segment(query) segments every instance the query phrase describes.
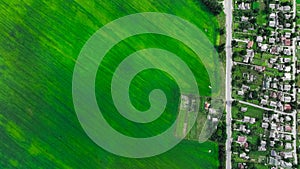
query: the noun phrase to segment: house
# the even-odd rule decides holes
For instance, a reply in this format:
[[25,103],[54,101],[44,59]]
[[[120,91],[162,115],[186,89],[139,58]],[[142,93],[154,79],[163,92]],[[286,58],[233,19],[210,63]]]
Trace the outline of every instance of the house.
[[243,62],[246,63],[252,62],[252,60],[254,56],[254,51],[249,49],[245,50],[247,51],[247,53],[244,57],[244,58]]
[[291,102],[292,98],[290,96],[286,96],[284,97],[283,98],[284,102],[289,103]]
[[285,125],[285,132],[291,132],[292,130],[291,126],[289,125]]
[[238,5],[238,9],[243,10],[249,10],[250,8],[251,7],[249,3],[245,3],[243,2]]
[[277,136],[277,132],[276,134],[274,130],[271,130],[270,133],[269,138],[274,138],[274,141]]
[[270,98],[271,97],[275,99],[277,98],[277,92],[273,91],[275,92],[271,92],[270,94]]
[[289,20],[290,19],[292,15],[290,14],[285,14],[285,19]]
[[269,122],[270,121],[268,117],[268,115],[264,114],[263,117],[263,121],[265,122]]
[[[272,79],[270,78],[266,78],[268,79],[264,79],[263,84],[263,88],[268,89],[270,88],[270,83]],[[268,99],[268,96],[266,95],[263,97],[266,99]]]
[[247,45],[247,47],[248,49],[253,47],[254,41],[249,41]]
[[291,46],[291,40],[290,39],[286,39],[285,42],[285,46]]
[[250,88],[250,87],[246,85],[242,85],[242,89],[245,90],[249,90]]
[[275,58],[270,58],[269,61],[269,63],[273,64],[274,63],[278,60]]
[[275,9],[275,4],[269,4],[269,8],[273,9],[271,10]]
[[244,94],[244,91],[242,89],[240,92],[239,90],[237,94],[241,96],[245,95]]
[[271,155],[272,157],[276,157],[277,155],[277,154],[275,150],[271,150]]
[[284,121],[284,118],[282,117],[281,116],[280,121],[283,125]]
[[[285,92],[286,91],[290,91],[291,89],[291,85],[289,84],[285,84],[284,87]],[[285,74],[287,74],[286,72]]]
[[242,4],[241,2],[238,6],[238,9],[243,10],[245,10],[245,5],[243,1]]
[[250,63],[251,61],[250,60],[250,56],[249,58],[246,54],[243,58],[244,58],[243,61],[245,63]]
[[240,131],[244,131],[247,130],[245,125],[240,125],[238,129],[236,130]]
[[239,157],[247,160],[249,159],[249,155],[248,157],[247,154],[244,152],[240,154]]
[[278,102],[277,107],[277,109],[278,107],[280,111],[283,111],[283,106],[281,102]]
[[281,156],[285,159],[293,158],[293,152],[281,152]]
[[237,142],[240,143],[245,143],[247,141],[247,137],[243,136],[238,136]]
[[272,46],[274,47],[271,47],[270,53],[273,54],[279,54],[280,51],[281,53],[281,47],[277,46]]
[[267,129],[269,126],[269,124],[264,122],[262,124],[262,128],[263,128]]
[[263,37],[261,36],[257,36],[256,41],[256,42],[260,43],[263,42]]
[[210,108],[210,104],[207,102],[205,102],[205,107],[204,105],[206,111],[207,110]]
[[[284,77],[282,79],[285,81],[290,81],[291,79],[291,73],[284,73]],[[289,85],[284,85],[284,90],[286,91],[290,91],[291,90],[291,86]]]
[[266,151],[266,143],[267,145],[266,141],[262,140],[261,139],[260,147],[258,147],[258,150],[261,151]]
[[269,160],[269,164],[274,166],[278,166],[279,165],[279,161],[276,159],[272,157],[270,157]]
[[284,107],[285,112],[286,111],[290,111],[292,108],[290,104],[285,104]]
[[256,71],[262,72],[266,69],[265,68],[264,66],[257,66],[257,64],[254,68]]
[[273,147],[275,146],[275,141],[270,141],[270,146]]
[[246,107],[242,107],[241,110],[243,112],[245,112],[249,109]]
[[283,11],[290,11],[291,9],[291,7],[289,6],[283,6]]
[[238,163],[238,168],[241,169],[245,169],[246,168],[246,164],[244,163]]
[[209,110],[209,114],[216,114],[217,112],[215,109],[211,108]]
[[284,65],[282,64],[275,64],[273,68],[276,69],[280,70],[278,71],[283,71],[284,67]]
[[278,122],[279,115],[277,114],[272,114],[271,118],[269,119],[274,120],[277,122]]
[[247,116],[244,116],[243,122],[248,123],[250,122],[251,118]]
[[285,149],[288,150],[293,149],[292,146],[292,144],[290,143],[286,143],[285,145]]
[[288,122],[289,122],[293,119],[289,116],[285,116],[285,120]]
[[272,19],[275,19],[276,18],[276,14],[275,13],[271,13],[269,17]]
[[273,83],[271,83],[270,86],[272,88],[277,89],[278,87],[277,83],[275,82]]
[[249,18],[244,16],[242,16],[241,19],[242,22],[245,22],[249,20]]
[[267,101],[268,100],[262,99],[260,103],[262,105],[267,105]]
[[245,9],[248,10],[251,8],[250,3],[245,3]]
[[284,70],[286,71],[284,72],[290,72],[291,70],[291,66],[286,66]]
[[267,52],[268,46],[267,44],[263,44],[261,47],[261,51],[265,52],[266,50]]
[[290,49],[288,48],[287,48],[283,50],[283,52],[285,55],[289,55],[289,57],[292,53]]
[[292,139],[291,135],[285,135],[285,140],[287,141],[291,141]]
[[277,129],[277,125],[275,123],[271,123],[271,130],[276,130]]
[[277,36],[278,33],[274,31],[271,31],[271,35],[269,36],[273,36],[271,37]]
[[292,168],[292,166],[293,166],[291,162],[288,162],[281,160],[281,167],[286,168]]
[[291,58],[284,58],[284,63],[288,63],[291,62]]
[[253,124],[257,121],[256,120],[255,118],[251,118],[250,121],[251,124]]
[[237,143],[240,144],[240,145],[245,147],[246,148],[249,146],[247,142],[247,137],[243,136],[238,136]]
[[243,120],[243,122],[248,123],[254,124],[256,120],[254,119],[256,118],[251,118],[247,116],[245,116]]
[[252,75],[254,74],[251,74],[248,80],[249,82],[253,82],[254,80],[255,78],[256,80],[256,76]]
[[269,38],[269,44],[274,44],[276,40],[275,38]]
[[286,23],[285,26],[286,28],[290,28],[291,26],[291,24],[290,23]]
[[277,107],[277,102],[273,101],[271,101],[270,104],[271,107]]
[[274,21],[270,21],[269,24],[270,27],[276,27],[276,22]]
[[212,122],[215,123],[217,123],[219,121],[218,118],[212,118]]

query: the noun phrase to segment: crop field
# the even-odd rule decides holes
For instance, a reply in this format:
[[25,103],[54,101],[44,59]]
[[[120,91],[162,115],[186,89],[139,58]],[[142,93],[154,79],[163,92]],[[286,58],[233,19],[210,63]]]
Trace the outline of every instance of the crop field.
[[[219,41],[218,21],[203,5],[195,0],[166,0],[162,1],[150,0],[103,0],[99,1],[75,0],[2,0],[0,4],[0,159],[0,169],[13,168],[102,168],[113,169],[122,168],[138,169],[143,168],[182,169],[197,168],[201,169],[218,168],[218,143],[210,142],[199,144],[198,142],[185,140],[168,152],[154,157],[142,159],[132,159],[120,157],[112,154],[97,146],[85,133],[80,125],[75,112],[72,100],[72,76],[77,57],[82,47],[92,34],[104,25],[120,17],[139,12],[162,12],[176,15],[185,19],[196,25],[204,32],[214,45]],[[161,117],[151,123],[141,124],[134,123],[122,117],[114,107],[110,92],[110,83],[114,72],[119,63],[130,54],[138,50],[148,48],[158,48],[165,49],[176,54],[189,65],[196,78],[201,96],[210,96],[208,73],[200,61],[190,48],[174,39],[160,35],[146,34],[128,38],[116,45],[105,57],[99,68],[96,84],[96,94],[99,106],[102,110],[104,117],[118,131],[126,135],[136,137],[148,137],[164,131],[173,123],[177,115],[180,94],[176,83],[167,73],[156,70],[143,71],[135,77],[130,86],[130,97],[133,105],[140,110],[147,110],[149,106],[148,96],[150,91],[158,88],[163,90],[167,96],[168,102],[165,111]]]

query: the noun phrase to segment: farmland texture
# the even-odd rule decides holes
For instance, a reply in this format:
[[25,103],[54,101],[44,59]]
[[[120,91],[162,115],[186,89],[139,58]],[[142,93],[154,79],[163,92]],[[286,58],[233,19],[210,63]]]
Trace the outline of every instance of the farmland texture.
[[[92,142],[84,132],[77,119],[72,100],[72,75],[76,59],[82,47],[92,34],[104,25],[115,19],[129,14],[141,12],[161,12],[177,15],[197,25],[215,45],[218,40],[218,23],[214,16],[208,12],[204,6],[193,0],[167,0],[163,1],[147,0],[103,0],[99,1],[73,0],[21,0],[5,0],[0,2],[0,168],[126,168],[136,169],[143,168],[181,169],[196,168],[205,169],[218,167],[218,147],[216,143],[208,142],[200,144],[192,141],[183,141],[173,149],[159,156],[143,159],[130,159],[117,156],[105,151]],[[155,70],[147,70],[137,75],[130,87],[130,95],[133,105],[140,110],[147,110],[149,106],[148,96],[150,91],[157,88],[162,89],[166,94],[168,101],[166,109],[162,116],[154,122],[146,124],[137,124],[123,118],[113,106],[109,85],[116,66],[127,56],[135,51],[147,48],[159,48],[168,50],[176,54],[188,64],[195,75],[201,95],[206,96],[210,95],[208,76],[203,65],[194,53],[185,45],[174,39],[159,35],[146,34],[125,39],[114,47],[105,57],[99,68],[103,76],[98,76],[96,83],[96,93],[99,104],[108,122],[117,130],[124,134],[135,137],[148,137],[163,131],[174,122],[177,115],[179,94],[177,85],[168,74]]]

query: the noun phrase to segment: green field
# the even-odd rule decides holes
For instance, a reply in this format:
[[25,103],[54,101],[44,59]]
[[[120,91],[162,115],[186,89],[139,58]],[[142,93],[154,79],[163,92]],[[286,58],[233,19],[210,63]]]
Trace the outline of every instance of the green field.
[[[83,0],[69,1],[57,0],[5,0],[0,2],[0,127],[0,168],[109,168],[113,169],[122,168],[129,169],[152,168],[173,169],[178,168],[191,169],[198,168],[202,169],[218,168],[218,143],[208,142],[201,144],[190,141],[183,141],[173,149],[161,155],[143,159],[130,159],[117,156],[105,151],[91,141],[80,126],[74,110],[72,99],[72,76],[76,59],[81,49],[90,36],[102,26],[115,19],[129,14],[141,12],[162,12],[176,15],[192,22],[205,32],[213,44],[218,43],[218,20],[208,12],[204,6],[193,0],[167,0],[163,1],[145,0],[113,0],[89,1]],[[108,53],[99,69],[106,76],[97,76],[96,91],[99,106],[107,120],[115,129],[127,135],[137,137],[148,137],[164,131],[175,120],[178,107],[179,88],[167,74],[156,70],[148,70],[137,75],[130,87],[130,95],[134,106],[141,110],[145,110],[149,107],[148,96],[149,92],[156,88],[162,89],[167,95],[168,104],[164,114],[159,119],[147,124],[137,124],[124,119],[112,105],[109,85],[114,70],[120,61],[133,52],[141,49],[153,47],[165,49],[175,53],[189,65],[196,77],[201,95],[206,96],[210,95],[208,76],[203,66],[192,51],[181,43],[174,39],[160,35],[145,34],[126,39],[118,44]]]

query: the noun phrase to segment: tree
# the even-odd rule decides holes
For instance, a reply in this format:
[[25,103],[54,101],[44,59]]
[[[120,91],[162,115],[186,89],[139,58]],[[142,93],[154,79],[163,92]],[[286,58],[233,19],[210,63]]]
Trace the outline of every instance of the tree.
[[225,43],[222,44],[217,47],[218,54],[219,53],[221,53],[225,48]]
[[257,21],[255,17],[252,18],[248,21],[253,24],[255,24]]
[[221,35],[225,34],[225,30],[226,29],[222,28],[219,30],[220,34]]
[[218,0],[200,0],[200,2],[201,2],[206,5],[206,6],[214,15],[218,15],[219,14],[223,11],[223,7],[221,3],[218,2]]
[[240,56],[241,55],[243,56],[247,54],[246,50],[241,50],[240,52]]
[[232,47],[236,47],[238,44],[239,43],[235,40],[231,40],[233,41],[231,43]]

